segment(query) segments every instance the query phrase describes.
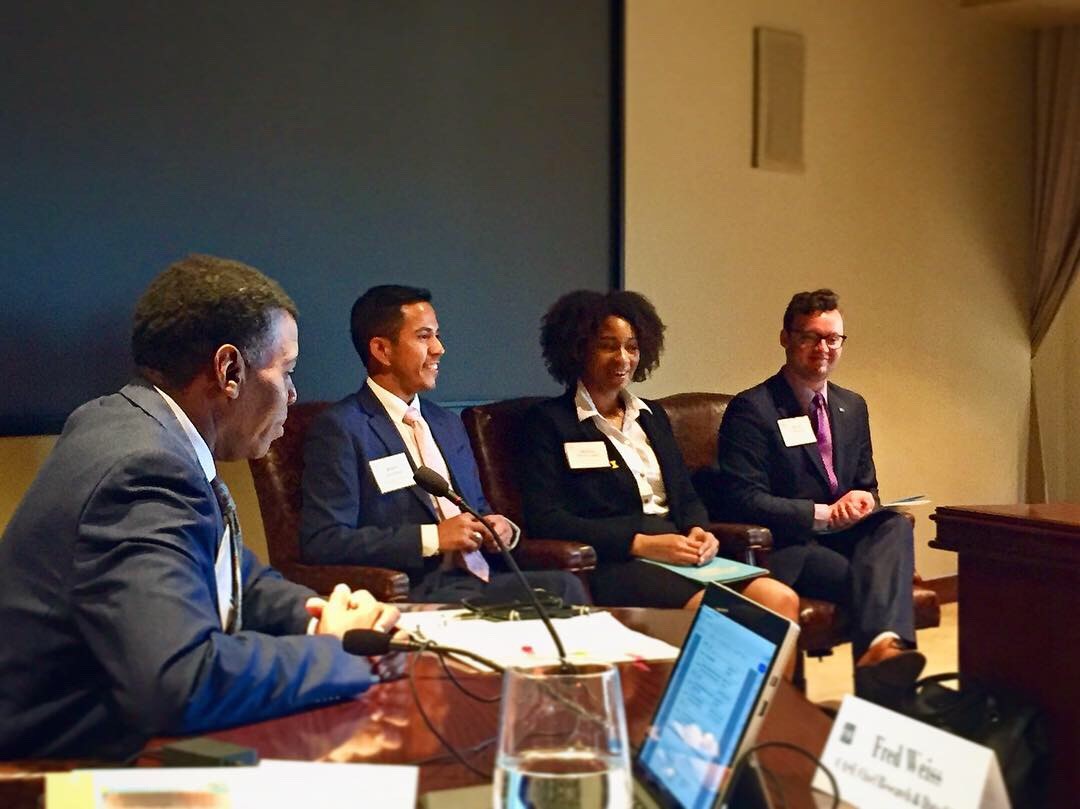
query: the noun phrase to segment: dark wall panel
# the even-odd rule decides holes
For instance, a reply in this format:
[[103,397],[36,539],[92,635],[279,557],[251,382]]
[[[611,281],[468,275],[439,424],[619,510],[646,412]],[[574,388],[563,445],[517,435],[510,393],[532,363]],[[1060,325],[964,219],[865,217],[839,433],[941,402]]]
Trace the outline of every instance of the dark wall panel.
[[207,252],[248,261],[281,281],[301,308],[301,364],[296,376],[302,399],[335,398],[356,387],[361,374],[347,335],[348,310],[355,296],[370,284],[396,281],[431,287],[449,351],[435,398],[450,402],[554,391],[536,347],[539,316],[559,292],[580,286],[606,288],[614,276],[612,197],[612,4],[571,0],[404,0],[381,2],[23,2],[0,10],[0,110],[0,297],[4,392],[0,400],[0,433],[53,431],[74,405],[121,385],[131,373],[127,344],[131,307],[151,276],[187,252]]

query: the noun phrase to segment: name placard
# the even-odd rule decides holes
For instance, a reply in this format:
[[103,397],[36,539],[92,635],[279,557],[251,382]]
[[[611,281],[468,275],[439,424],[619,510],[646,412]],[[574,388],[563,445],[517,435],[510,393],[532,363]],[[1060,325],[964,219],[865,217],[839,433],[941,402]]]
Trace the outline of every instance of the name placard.
[[[1010,809],[1010,804],[996,757],[992,750],[854,696],[844,697],[821,759],[836,777],[842,800],[853,806],[868,809],[888,809],[895,807],[926,809]],[[813,783],[815,789],[831,793],[828,780],[819,769]]]

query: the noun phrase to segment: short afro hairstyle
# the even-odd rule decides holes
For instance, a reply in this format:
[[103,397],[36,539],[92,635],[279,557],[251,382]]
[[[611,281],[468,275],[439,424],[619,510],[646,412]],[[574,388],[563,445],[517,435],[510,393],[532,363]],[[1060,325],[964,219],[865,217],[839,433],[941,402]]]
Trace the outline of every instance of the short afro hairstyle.
[[355,301],[351,310],[350,323],[351,336],[354,347],[366,368],[370,366],[370,340],[378,335],[395,341],[404,321],[403,306],[414,303],[431,301],[432,295],[428,289],[398,285],[378,285],[370,288]]
[[630,324],[637,339],[640,353],[639,363],[634,375],[634,382],[644,381],[658,367],[663,345],[665,327],[651,302],[640,293],[620,290],[603,293],[587,290],[578,290],[563,295],[549,309],[542,319],[540,341],[545,364],[552,377],[568,388],[575,386],[584,370],[591,344],[605,319],[610,316],[622,318]]
[[799,292],[792,297],[785,311],[783,318],[783,331],[791,331],[796,317],[838,310],[838,295],[830,289],[823,288],[810,292]]
[[135,306],[131,344],[135,366],[159,372],[169,385],[184,387],[203,369],[209,367],[215,352],[224,344],[235,345],[247,362],[258,368],[264,367],[267,358],[263,355],[269,345],[271,325],[275,312],[282,310],[297,318],[297,306],[277,283],[254,268],[237,261],[195,254],[174,263],[154,278]]

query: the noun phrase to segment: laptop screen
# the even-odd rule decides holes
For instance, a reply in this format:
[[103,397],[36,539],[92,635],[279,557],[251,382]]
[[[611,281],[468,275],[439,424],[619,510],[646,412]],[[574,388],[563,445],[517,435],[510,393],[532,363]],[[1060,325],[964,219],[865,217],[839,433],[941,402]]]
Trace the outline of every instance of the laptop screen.
[[698,611],[636,762],[639,775],[669,803],[692,809],[712,806],[726,780],[777,651],[777,645],[723,613],[706,605]]

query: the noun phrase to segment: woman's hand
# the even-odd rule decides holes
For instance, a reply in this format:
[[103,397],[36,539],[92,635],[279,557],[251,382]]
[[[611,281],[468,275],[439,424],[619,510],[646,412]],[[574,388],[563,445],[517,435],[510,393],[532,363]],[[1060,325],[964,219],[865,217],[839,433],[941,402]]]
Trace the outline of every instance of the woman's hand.
[[715,535],[699,527],[695,526],[687,534],[688,539],[699,542],[699,557],[696,563],[698,566],[708,564],[716,555],[719,547],[719,543]]
[[718,549],[718,540],[713,534],[695,526],[684,536],[677,534],[635,535],[631,548],[632,556],[673,564],[696,566],[706,564],[714,558]]
[[700,542],[689,537],[676,534],[658,534],[654,535],[636,534],[633,540],[630,551],[632,556],[673,564],[684,565],[697,565],[699,561],[699,550]]

